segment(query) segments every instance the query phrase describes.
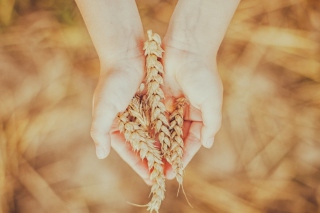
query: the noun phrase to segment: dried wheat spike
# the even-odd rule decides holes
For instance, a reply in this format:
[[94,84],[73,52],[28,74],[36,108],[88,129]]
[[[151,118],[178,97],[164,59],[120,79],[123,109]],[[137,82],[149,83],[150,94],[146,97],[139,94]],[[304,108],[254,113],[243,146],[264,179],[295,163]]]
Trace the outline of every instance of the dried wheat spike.
[[161,63],[158,59],[162,57],[163,50],[161,47],[161,40],[159,34],[153,34],[151,30],[147,31],[148,39],[145,43],[143,48],[145,52],[146,58],[146,62],[147,74],[146,78],[147,90],[147,102],[149,106],[150,113],[150,119],[151,125],[158,137],[159,141],[161,145],[161,151],[164,156],[169,163],[170,161],[170,139],[169,124],[168,120],[166,116],[166,110],[165,106],[162,101],[165,99],[164,94],[161,86],[163,83],[163,79],[162,75],[164,72],[163,67]]
[[183,116],[184,112],[185,98],[180,98],[176,100],[175,105],[175,109],[170,115],[170,127],[169,127],[171,138],[171,145],[170,150],[171,164],[174,171],[176,175],[176,178],[179,184],[182,185],[183,179],[183,165],[182,160],[184,147],[183,138],[182,140],[183,132]]
[[132,100],[126,111],[118,116],[119,120],[119,127],[120,131],[124,133],[125,139],[130,142],[133,150],[139,153],[141,159],[147,159],[149,171],[151,171],[150,178],[153,182],[150,193],[152,196],[151,201],[146,205],[148,211],[153,212],[153,211],[158,212],[160,208],[161,203],[164,198],[165,186],[165,178],[163,168],[163,164],[160,151],[155,147],[154,142],[155,142],[150,136],[148,132],[148,120],[144,113],[143,104],[139,96],[135,96]]

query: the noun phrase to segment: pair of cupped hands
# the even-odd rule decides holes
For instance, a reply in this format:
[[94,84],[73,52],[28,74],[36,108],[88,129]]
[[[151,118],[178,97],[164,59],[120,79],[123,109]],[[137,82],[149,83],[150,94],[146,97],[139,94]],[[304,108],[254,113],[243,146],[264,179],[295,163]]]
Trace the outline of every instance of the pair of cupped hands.
[[[222,84],[217,69],[215,55],[204,52],[201,48],[185,42],[181,42],[166,35],[161,45],[164,50],[163,56],[161,60],[164,67],[164,79],[163,90],[165,94],[165,105],[170,107],[175,99],[183,96],[187,98],[188,103],[185,110],[183,132],[184,146],[183,164],[185,168],[189,162],[202,146],[209,148],[213,145],[215,135],[221,126]],[[117,52],[107,59],[101,60],[101,70],[97,86],[94,93],[93,104],[93,118],[91,130],[91,134],[96,146],[96,153],[98,158],[102,159],[109,155],[111,146],[121,157],[148,185],[152,184],[149,178],[150,173],[146,162],[141,160],[139,156],[133,151],[120,132],[118,128],[117,114],[125,110],[144,79],[146,74],[145,63],[145,58],[143,50],[143,41],[136,41],[136,46],[130,49],[124,45],[118,48]],[[167,179],[173,179],[175,176],[171,166],[165,163],[164,171]]]

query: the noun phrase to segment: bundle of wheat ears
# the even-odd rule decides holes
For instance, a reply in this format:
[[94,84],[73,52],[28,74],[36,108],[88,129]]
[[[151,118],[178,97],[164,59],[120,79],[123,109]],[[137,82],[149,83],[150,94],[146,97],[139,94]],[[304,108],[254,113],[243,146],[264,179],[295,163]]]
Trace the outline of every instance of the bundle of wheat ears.
[[[175,110],[169,115],[163,102],[165,97],[161,86],[163,83],[163,75],[164,71],[160,60],[164,51],[161,47],[161,40],[159,34],[153,34],[151,30],[147,31],[148,39],[144,45],[147,73],[145,81],[146,87],[146,91],[144,95],[141,88],[133,98],[125,112],[119,114],[119,129],[124,135],[126,140],[130,143],[133,150],[139,153],[140,158],[147,160],[150,173],[150,178],[153,183],[151,189],[151,200],[147,205],[149,212],[159,212],[160,205],[165,196],[165,178],[163,164],[163,159],[171,164],[180,187],[183,181],[183,167],[182,160],[184,143],[182,138],[183,116],[183,111],[185,103],[185,98],[180,98],[175,101]],[[157,140],[160,142],[160,149],[155,145]]]

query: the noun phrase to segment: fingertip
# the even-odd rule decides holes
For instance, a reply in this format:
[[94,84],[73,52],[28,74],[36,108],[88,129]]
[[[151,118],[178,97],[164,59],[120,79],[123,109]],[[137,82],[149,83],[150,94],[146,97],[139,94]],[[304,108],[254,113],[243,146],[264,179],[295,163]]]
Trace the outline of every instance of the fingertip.
[[206,140],[201,144],[206,148],[208,148],[208,149],[212,147],[214,142],[214,137],[210,137],[210,138]]
[[98,159],[103,159],[107,157],[109,153],[107,153],[107,149],[106,151],[103,147],[99,146],[97,146],[96,149],[96,154]]
[[212,131],[212,129],[207,128],[209,127],[203,126],[201,130],[201,144],[206,148],[211,148],[213,146],[215,134],[216,131]]
[[113,104],[102,102],[104,103],[96,103],[96,105],[93,111],[93,119],[92,121],[90,134],[96,146],[96,154],[99,159],[103,159],[107,157],[109,155],[111,147],[111,143],[110,132],[113,122],[115,119],[117,112],[116,108]]
[[153,181],[152,181],[148,178],[144,179],[143,179],[145,183],[149,186],[152,186],[153,185]]
[[91,132],[91,136],[96,146],[96,155],[98,159],[103,159],[107,157],[109,155],[110,151],[110,140],[109,135],[100,135],[96,133]]
[[166,179],[171,180],[173,180],[175,178],[175,174],[173,170],[171,169],[169,169],[166,174]]
[[208,141],[210,140],[208,139],[213,137],[213,133],[212,131],[210,132],[208,128],[209,127],[203,126],[202,125],[201,131],[201,135],[200,139],[202,146],[205,146],[203,147],[207,148],[207,141]]

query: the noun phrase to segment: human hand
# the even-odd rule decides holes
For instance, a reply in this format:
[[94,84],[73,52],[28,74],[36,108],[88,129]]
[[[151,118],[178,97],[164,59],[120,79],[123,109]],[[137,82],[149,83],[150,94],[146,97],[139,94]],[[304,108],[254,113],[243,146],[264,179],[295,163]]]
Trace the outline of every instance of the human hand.
[[[221,117],[222,87],[217,71],[214,57],[209,57],[205,52],[217,51],[230,21],[240,0],[235,0],[227,3],[220,1],[184,1],[180,0],[177,5],[168,28],[169,35],[173,38],[177,38],[185,44],[193,44],[194,48],[185,49],[173,42],[169,44],[170,38],[165,41],[164,67],[167,72],[165,77],[168,96],[175,97],[185,95],[191,103],[186,112],[185,121],[185,152],[183,162],[185,167],[203,143],[206,147],[212,146],[214,134],[219,130]],[[107,0],[90,2],[86,0],[75,0],[83,17],[101,62],[101,73],[93,101],[93,118],[91,134],[95,142],[99,158],[107,157],[111,145],[127,163],[150,185],[149,172],[145,161],[141,161],[139,157],[132,152],[129,144],[124,142],[124,137],[120,135],[115,120],[117,113],[125,110],[143,78],[144,62],[144,56],[137,44],[138,40],[143,40],[142,24],[134,1],[121,0],[117,1]],[[172,179],[174,175],[169,166],[166,176]],[[198,51],[207,47],[206,51]]]
[[[202,145],[208,148],[212,146],[215,133],[220,129],[221,115],[222,91],[222,85],[216,67],[215,58],[196,52],[187,51],[171,42],[164,40],[164,46],[165,52],[163,57],[163,61],[165,72],[164,78],[165,82],[164,88],[166,95],[166,106],[176,98],[185,95],[190,103],[186,108],[184,127],[185,150],[183,160],[183,165],[186,166]],[[149,172],[146,161],[142,161],[138,155],[132,151],[129,143],[126,143],[124,137],[120,134],[116,117],[118,113],[124,111],[129,104],[135,92],[138,88],[144,77],[145,56],[137,49],[126,51],[127,55],[121,54],[101,66],[102,68],[97,87],[94,94],[93,109],[93,119],[91,133],[93,139],[96,145],[98,158],[104,158],[110,153],[110,146],[118,153],[123,160],[137,172],[146,183],[150,185]],[[174,173],[169,165],[166,172],[166,177],[170,179],[174,178]]]
[[[183,164],[185,168],[187,165],[203,144],[203,147],[210,148],[213,144],[215,135],[220,128],[221,122],[221,112],[223,87],[217,69],[215,56],[208,54],[202,54],[201,49],[194,47],[191,50],[190,45],[184,43],[180,43],[167,37],[163,42],[164,50],[163,63],[165,72],[164,81],[164,89],[166,96],[166,106],[170,107],[175,99],[184,95],[190,103],[187,105],[184,117],[184,138],[185,148],[183,158]],[[166,166],[166,178],[173,179],[175,175],[171,166]]]
[[96,146],[96,153],[98,158],[103,159],[109,154],[111,147],[117,152],[124,161],[136,171],[147,184],[151,184],[149,177],[149,171],[146,162],[141,160],[137,154],[133,152],[128,142],[126,142],[123,136],[119,131],[118,126],[117,113],[125,111],[143,79],[144,75],[145,58],[141,47],[140,46],[134,49],[127,50],[108,61],[101,64],[101,70],[100,75],[94,95],[93,106],[93,117],[91,131],[91,135]]
[[141,21],[135,1],[123,0],[99,0],[95,1],[79,0],[75,0],[82,15],[100,60],[101,70],[99,80],[94,94],[93,107],[93,117],[91,130],[91,134],[96,146],[96,151],[98,158],[105,158],[110,151],[111,146],[120,156],[126,162],[144,179],[147,184],[150,184],[148,167],[146,162],[141,160],[132,150],[129,143],[125,142],[123,135],[119,132],[118,127],[117,114],[124,111],[127,107],[138,88],[144,76],[145,59],[144,54],[142,49],[144,40],[144,35]]

